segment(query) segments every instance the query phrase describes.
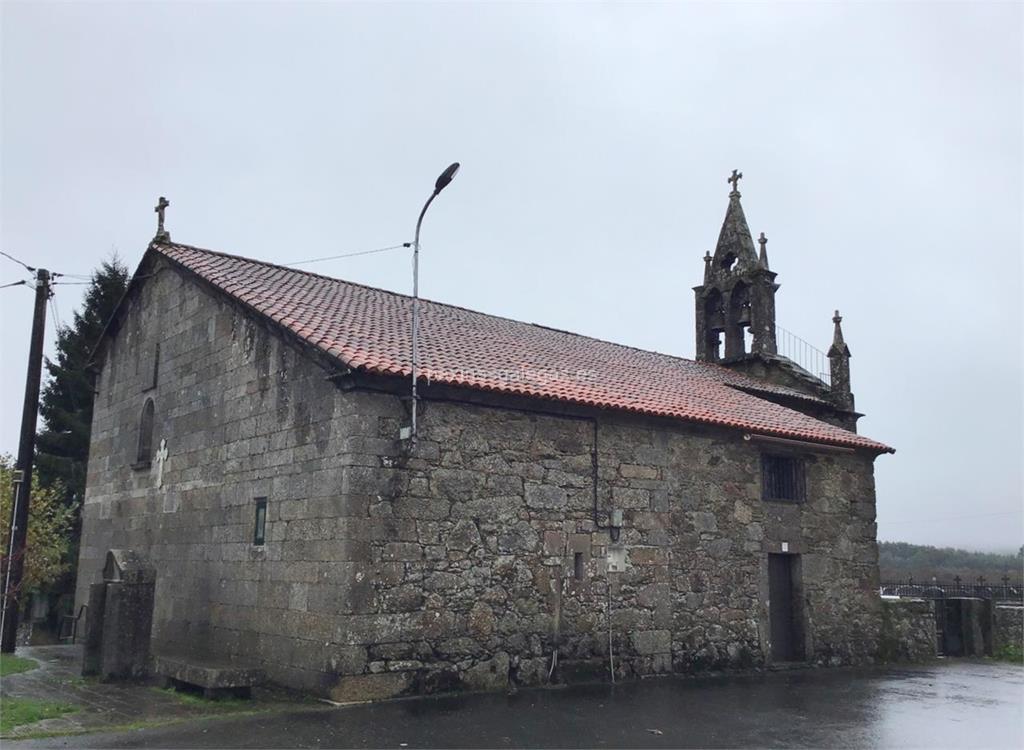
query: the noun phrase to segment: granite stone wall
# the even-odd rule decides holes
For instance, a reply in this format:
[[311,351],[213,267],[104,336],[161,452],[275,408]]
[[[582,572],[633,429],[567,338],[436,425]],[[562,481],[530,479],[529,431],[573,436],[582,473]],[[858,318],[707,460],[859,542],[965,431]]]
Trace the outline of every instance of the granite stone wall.
[[880,657],[885,661],[923,661],[937,657],[938,645],[936,627],[935,601],[918,599],[882,599],[882,630],[880,640]]
[[1015,649],[1019,651],[1024,649],[1024,607],[1005,604],[1001,605],[997,604],[993,609],[993,625],[992,632],[993,650],[996,654],[1006,649]]
[[[798,617],[808,660],[824,664],[861,663],[877,658],[882,617],[878,585],[872,457],[853,453],[805,453],[807,500],[801,504],[762,502],[760,448],[737,432],[425,388],[416,448],[395,439],[408,414],[398,395],[336,377],[331,368],[176,271],[164,268],[145,284],[109,349],[98,384],[80,565],[79,601],[83,603],[109,548],[131,548],[146,554],[158,569],[153,632],[153,652],[210,652],[258,662],[275,681],[349,701],[444,688],[495,689],[559,679],[607,678],[610,648],[618,676],[756,666],[770,661],[768,553],[799,554]],[[134,467],[141,411],[147,397],[155,400],[155,445],[166,439],[167,461]],[[267,498],[266,543],[253,544],[255,499]],[[615,542],[608,527],[614,509],[622,512],[623,529]],[[607,572],[608,554],[624,561],[624,572]],[[156,386],[152,385],[157,342],[160,346]]]

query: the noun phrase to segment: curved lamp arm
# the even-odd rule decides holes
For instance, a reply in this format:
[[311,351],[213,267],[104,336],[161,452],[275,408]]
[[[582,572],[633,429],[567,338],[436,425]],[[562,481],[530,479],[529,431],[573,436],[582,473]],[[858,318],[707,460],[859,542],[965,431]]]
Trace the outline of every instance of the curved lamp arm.
[[455,162],[445,169],[436,180],[434,190],[423,206],[417,221],[413,249],[413,285],[411,378],[412,382],[411,433],[412,444],[415,445],[417,434],[417,407],[418,397],[417,390],[418,368],[418,323],[419,313],[418,280],[418,261],[420,241],[420,230],[426,211],[437,196],[453,179],[459,170],[460,164]]

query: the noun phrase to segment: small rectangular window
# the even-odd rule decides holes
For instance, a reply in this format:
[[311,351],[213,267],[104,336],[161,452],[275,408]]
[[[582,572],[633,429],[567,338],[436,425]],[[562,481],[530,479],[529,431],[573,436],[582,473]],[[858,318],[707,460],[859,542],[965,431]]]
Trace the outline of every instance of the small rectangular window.
[[804,471],[803,462],[797,457],[793,456],[762,454],[763,500],[779,501],[800,502],[804,500],[805,490]]
[[582,580],[584,576],[584,555],[580,552],[576,552],[574,555],[574,578],[577,580]]
[[254,545],[265,545],[265,540],[266,522],[267,502],[267,498],[256,498],[255,505],[255,516]]

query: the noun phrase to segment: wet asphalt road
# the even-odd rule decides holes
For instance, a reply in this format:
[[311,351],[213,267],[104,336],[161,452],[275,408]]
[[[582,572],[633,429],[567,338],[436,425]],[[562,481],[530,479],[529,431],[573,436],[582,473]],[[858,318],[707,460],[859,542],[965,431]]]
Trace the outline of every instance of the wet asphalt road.
[[396,701],[382,704],[306,710],[275,715],[204,721],[141,731],[6,743],[8,747],[142,748],[411,747],[879,747],[1024,748],[1024,667],[990,662],[950,661],[930,667],[810,670],[727,678],[680,679],[666,678],[625,684],[522,691],[516,695],[474,695]]

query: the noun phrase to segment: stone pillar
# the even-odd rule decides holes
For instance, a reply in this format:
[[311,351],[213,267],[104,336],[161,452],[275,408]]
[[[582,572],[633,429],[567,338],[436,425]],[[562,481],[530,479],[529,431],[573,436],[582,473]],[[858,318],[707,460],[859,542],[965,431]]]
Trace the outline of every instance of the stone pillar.
[[85,624],[85,635],[83,647],[83,655],[82,676],[100,675],[101,667],[101,648],[103,637],[103,629],[106,589],[106,583],[95,583],[90,585]]
[[851,356],[850,351],[844,340],[841,325],[842,318],[837,309],[833,318],[834,326],[834,341],[828,352],[828,357],[830,361],[832,402],[838,407],[850,411],[854,411],[854,397],[851,391],[849,360]]
[[778,286],[774,281],[775,274],[765,268],[757,273],[751,287],[751,313],[752,353],[771,355],[777,354],[776,314],[775,309],[775,296]]
[[145,677],[149,670],[150,642],[154,596],[154,583],[129,583],[118,581],[107,583],[101,651],[101,678],[106,679],[136,679]]
[[726,313],[725,348],[724,358],[728,360],[742,357],[745,353],[744,325],[740,322],[739,317],[740,312],[738,299],[739,291],[735,288],[723,294],[724,306]]
[[703,296],[704,286],[694,287],[695,297],[695,331],[696,335],[695,348],[695,360],[700,361],[714,361],[709,342],[709,335],[705,297]]
[[149,670],[151,633],[155,586],[155,570],[139,555],[131,550],[109,550],[104,570],[104,582],[91,585],[90,591],[83,665],[83,675],[98,674],[103,680],[134,679],[145,677]]

